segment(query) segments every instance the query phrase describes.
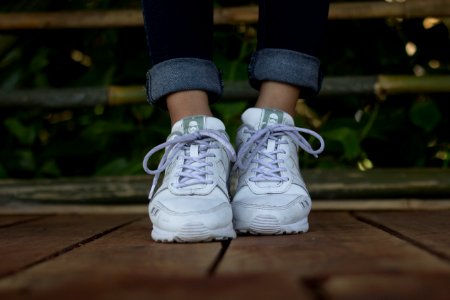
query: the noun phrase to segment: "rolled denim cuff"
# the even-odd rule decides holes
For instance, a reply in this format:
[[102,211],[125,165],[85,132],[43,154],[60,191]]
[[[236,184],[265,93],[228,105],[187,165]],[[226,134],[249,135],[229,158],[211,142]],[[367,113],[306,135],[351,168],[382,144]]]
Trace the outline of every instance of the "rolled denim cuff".
[[220,72],[212,61],[196,58],[174,58],[154,65],[147,73],[147,98],[150,103],[165,106],[165,97],[170,94],[176,92],[190,90],[202,90],[208,93],[210,100],[215,100],[221,96],[223,91],[223,86]]
[[307,97],[316,95],[320,90],[322,79],[322,74],[320,68],[320,62],[318,58],[296,51],[285,49],[266,48],[257,51],[252,55],[248,70],[250,85],[259,91],[262,81],[273,81],[285,83],[297,86],[302,88],[302,97]]

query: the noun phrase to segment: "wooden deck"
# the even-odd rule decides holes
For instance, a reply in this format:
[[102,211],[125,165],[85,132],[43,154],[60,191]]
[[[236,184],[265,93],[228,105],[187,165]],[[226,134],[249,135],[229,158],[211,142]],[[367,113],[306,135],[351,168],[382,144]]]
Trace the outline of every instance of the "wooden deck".
[[0,299],[147,299],[333,299],[450,299],[450,210],[418,211],[413,210],[393,211],[313,211],[310,218],[311,230],[307,234],[288,236],[241,236],[231,242],[187,244],[163,244],[153,242],[150,238],[151,225],[144,211],[131,214],[51,214],[0,215]]

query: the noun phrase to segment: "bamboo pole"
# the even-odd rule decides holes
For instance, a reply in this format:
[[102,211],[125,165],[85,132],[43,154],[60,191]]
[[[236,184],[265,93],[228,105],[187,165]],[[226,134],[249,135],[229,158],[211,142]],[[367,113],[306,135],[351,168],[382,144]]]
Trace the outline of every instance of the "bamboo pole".
[[104,105],[108,104],[108,89],[100,87],[101,88],[75,88],[53,89],[20,90],[8,91],[0,90],[0,107],[32,107],[53,108],[76,107],[86,107],[98,105]]
[[[86,107],[98,105],[122,105],[146,102],[145,89],[141,86],[109,86],[111,87],[54,89],[42,90],[32,90],[0,91],[0,107],[36,107],[49,108]],[[389,95],[429,93],[450,93],[450,75],[430,75],[419,77],[408,75],[381,75],[373,76],[325,77],[319,97],[330,97],[348,95],[374,95],[383,100]],[[246,101],[256,99],[257,93],[244,81],[237,82],[226,82],[223,98],[232,101]]]
[[380,75],[375,86],[375,92],[381,99],[388,95],[406,94],[412,91],[419,93],[450,93],[450,76],[435,75],[419,76],[421,77],[402,75]]
[[[85,11],[34,12],[19,13],[21,12],[0,13],[0,30],[48,29],[89,28],[139,27],[143,25],[142,11],[134,9],[125,9],[123,10]],[[393,18],[450,17],[450,0],[428,0],[426,1],[416,1],[394,2],[388,3],[383,1],[365,2],[332,3],[330,6],[329,20],[358,19]],[[218,25],[237,24],[252,24],[257,22],[258,18],[258,6],[243,6],[241,7],[215,8],[214,12],[214,23]]]
[[107,103],[112,106],[117,105],[127,104],[140,103],[145,102],[146,97],[145,88],[142,86],[132,86],[124,87],[112,86],[107,89]]
[[450,16],[450,0],[408,0],[403,2],[386,2],[382,1],[378,2],[347,2],[334,3],[330,5],[329,19],[337,20],[350,19],[363,19],[386,18],[413,18],[436,17],[446,17]]

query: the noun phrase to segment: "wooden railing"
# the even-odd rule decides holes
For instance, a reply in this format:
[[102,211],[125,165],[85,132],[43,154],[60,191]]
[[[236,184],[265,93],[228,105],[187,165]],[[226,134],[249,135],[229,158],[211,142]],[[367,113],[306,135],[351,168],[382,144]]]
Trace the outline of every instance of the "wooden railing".
[[[80,107],[86,107],[98,105],[105,105],[109,106],[142,103],[146,102],[145,88],[141,86],[110,86],[108,87],[97,87],[23,90],[7,91],[0,90],[0,107],[39,107],[43,108]],[[405,75],[380,75],[378,76],[358,76],[328,77],[324,79],[319,97],[330,97],[348,95],[374,95],[380,100],[384,100],[388,95],[430,93],[450,93],[450,75],[429,75],[420,77]],[[256,99],[258,93],[250,87],[246,81],[232,81],[225,83],[223,98],[229,100],[237,100],[242,101]]]
[[[47,107],[66,107],[89,106],[101,104],[112,105],[145,102],[145,93],[143,87],[130,86],[122,87],[80,88],[40,90],[0,91],[0,107],[19,107],[24,106]],[[0,13],[0,30],[24,30],[86,28],[130,27],[143,26],[142,12],[138,10],[107,10],[99,11],[17,12]],[[330,78],[325,78],[322,90],[319,96],[360,95],[372,94],[383,100],[387,95],[415,93],[450,93],[450,75],[416,77],[412,76],[374,75],[372,76],[361,76]],[[450,0],[420,0],[398,1],[394,0],[390,2],[381,1],[367,2],[348,2],[330,3],[329,20],[388,18],[407,18],[450,17]],[[221,25],[250,24],[257,22],[259,9],[255,6],[216,8],[214,12],[214,22]],[[228,82],[223,97],[230,100],[236,99],[245,100],[256,98],[256,93],[245,82]]]
[[[139,10],[106,10],[104,11],[62,11],[54,12],[0,13],[0,30],[46,29],[85,28],[130,27],[143,26],[142,12]],[[391,18],[414,18],[437,17],[450,17],[450,0],[427,0],[413,1],[409,1],[399,2],[394,1],[390,2],[362,2],[334,3],[330,4],[329,20]],[[257,6],[245,6],[243,7],[221,8],[216,8],[214,14],[214,23],[220,25],[243,24],[256,23],[258,19],[258,10]]]

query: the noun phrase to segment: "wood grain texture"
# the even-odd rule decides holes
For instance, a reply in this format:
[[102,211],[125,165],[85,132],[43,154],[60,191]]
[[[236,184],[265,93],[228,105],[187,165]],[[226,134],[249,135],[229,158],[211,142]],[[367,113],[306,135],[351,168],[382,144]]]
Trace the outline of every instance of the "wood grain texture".
[[5,216],[0,216],[0,228],[4,227],[8,227],[13,226],[17,224],[22,224],[20,223],[36,220],[43,217],[43,216],[36,216],[16,215],[18,216],[12,215],[3,215]]
[[[221,243],[175,244],[154,243],[150,238],[151,225],[145,215],[88,215],[46,216],[45,218],[0,229],[2,264],[15,260],[14,255],[29,258],[41,250],[45,259],[0,279],[0,299],[138,299],[264,299],[442,299],[449,299],[450,265],[447,260],[432,254],[392,232],[394,227],[406,235],[401,226],[408,223],[416,224],[406,228],[420,234],[421,241],[434,242],[448,234],[447,212],[373,212],[355,213],[314,211],[311,216],[311,231],[307,234],[275,237],[247,236],[232,241],[228,249],[222,247]],[[100,233],[82,244],[73,244],[76,236],[84,236],[89,228]],[[70,251],[60,251],[55,255],[46,255],[64,247],[54,241],[73,243]],[[372,217],[386,228],[361,221]],[[99,230],[100,227],[107,227],[126,224],[112,231]],[[213,275],[209,275],[223,253],[224,255]],[[426,226],[419,227],[421,221],[428,221],[428,229],[421,231]],[[435,236],[430,241],[421,239],[422,235]]]
[[450,274],[388,274],[381,274],[341,276],[332,277],[328,279],[320,286],[321,293],[323,299],[346,300],[358,300],[363,299],[368,300],[372,300],[385,299],[383,300],[396,299],[421,300],[425,299],[430,300],[446,300],[450,299]]
[[270,271],[281,271],[304,277],[315,277],[332,276],[342,274],[356,274],[386,272],[450,272],[450,265],[430,254],[386,232],[357,220],[347,213],[329,212],[313,212],[310,218],[311,231],[307,234],[288,236],[241,237],[232,242],[218,268],[218,274],[225,274],[245,272],[256,273]]
[[58,216],[48,217],[41,220],[34,221],[0,229],[0,255],[1,259],[0,270],[0,277],[13,273],[53,255],[59,253],[69,247],[74,247],[79,243],[94,236],[137,218],[136,215],[108,215],[100,217],[96,216],[70,215],[65,216]]
[[0,299],[66,299],[70,300],[89,299],[103,300],[126,299],[140,300],[157,299],[184,299],[188,300],[211,299],[226,299],[241,300],[257,299],[261,300],[270,299],[314,299],[310,292],[306,289],[296,280],[283,274],[261,274],[253,276],[243,275],[201,278],[161,278],[157,276],[146,274],[135,275],[131,270],[125,273],[114,273],[104,277],[82,278],[76,282],[54,287],[54,288],[37,292],[28,290],[0,290]]
[[[314,170],[310,169],[302,171],[310,193],[313,199],[329,199],[329,201],[339,201],[339,199],[390,199],[394,198],[433,199],[449,199],[450,191],[450,170],[446,169],[380,169],[364,172],[353,170]],[[2,205],[19,202],[64,204],[75,203],[104,204],[125,203],[129,204],[148,203],[147,195],[152,176],[119,176],[116,177],[73,178],[24,180],[0,180],[0,201]]]
[[166,278],[181,277],[205,277],[214,263],[222,248],[222,244],[218,242],[210,243],[182,244],[165,244],[153,242],[150,237],[150,224],[147,218],[123,227],[103,237],[58,257],[0,281],[0,291],[24,289],[25,288],[29,291],[42,291],[54,289],[64,285],[77,284],[84,281],[107,280],[116,276],[131,276],[135,278],[144,277]]
[[[143,26],[142,12],[137,9],[125,9],[121,10],[89,11],[28,12],[20,13],[0,13],[0,30],[40,29],[65,28],[98,28],[139,27]],[[363,2],[331,3],[330,7],[329,16],[329,20],[358,19],[398,18],[443,17],[450,15],[450,1],[446,0],[428,0],[426,1],[410,1],[389,3],[383,2]],[[214,15],[214,23],[218,25],[243,24],[253,24],[258,22],[258,6],[250,6],[246,6],[215,8]]]
[[450,261],[450,210],[443,210],[441,211],[403,211],[381,212],[359,212],[354,214],[357,216],[390,229],[406,238],[416,242],[436,253],[440,254]]

